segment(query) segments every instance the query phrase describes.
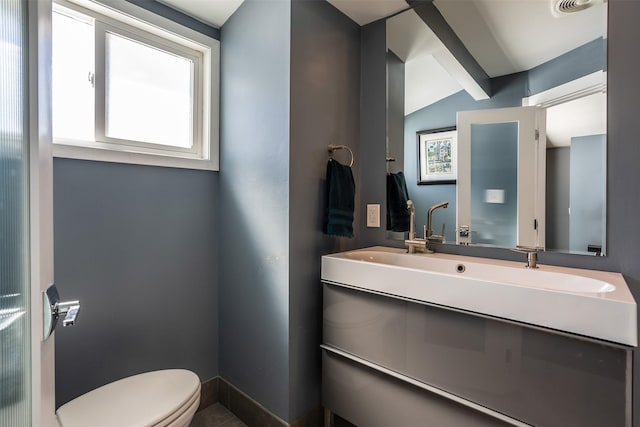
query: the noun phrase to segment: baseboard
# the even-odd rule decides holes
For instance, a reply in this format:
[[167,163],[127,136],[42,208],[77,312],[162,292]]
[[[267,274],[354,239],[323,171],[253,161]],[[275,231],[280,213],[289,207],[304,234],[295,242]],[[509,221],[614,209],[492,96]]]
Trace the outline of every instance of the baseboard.
[[201,401],[198,410],[199,411],[218,402],[224,406],[242,421],[250,427],[322,427],[323,419],[323,410],[320,406],[314,408],[295,420],[290,424],[283,420],[221,377],[216,377],[202,383],[201,388]]
[[324,421],[324,410],[322,406],[318,405],[317,407],[313,408],[303,415],[292,422],[290,426],[293,427],[323,427]]
[[201,383],[201,394],[200,403],[197,412],[198,412],[220,401],[219,388],[220,377],[216,377],[205,381]]

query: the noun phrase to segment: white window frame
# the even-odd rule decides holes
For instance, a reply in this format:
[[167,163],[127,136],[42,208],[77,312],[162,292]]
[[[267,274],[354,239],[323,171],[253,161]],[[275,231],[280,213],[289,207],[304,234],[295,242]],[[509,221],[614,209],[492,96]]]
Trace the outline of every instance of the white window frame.
[[[95,141],[80,141],[54,138],[53,151],[55,157],[207,170],[219,170],[219,71],[220,45],[219,41],[127,2],[120,0],[103,0],[99,2],[91,0],[55,0],[56,4],[94,18],[96,27],[95,112]],[[185,148],[112,138],[105,136],[105,89],[104,70],[106,33],[111,33],[188,58],[194,63],[193,147]]]

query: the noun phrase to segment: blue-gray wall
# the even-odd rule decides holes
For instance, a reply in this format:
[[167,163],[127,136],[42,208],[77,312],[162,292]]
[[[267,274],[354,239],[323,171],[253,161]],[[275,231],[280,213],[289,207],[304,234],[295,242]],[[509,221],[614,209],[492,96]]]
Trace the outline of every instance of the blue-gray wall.
[[592,135],[572,138],[570,152],[570,213],[569,250],[587,252],[589,246],[600,246],[604,251],[604,237],[603,223],[606,199],[605,194],[606,172],[606,135]]
[[401,59],[391,51],[387,51],[387,125],[388,129],[387,136],[387,146],[386,155],[396,160],[388,163],[388,171],[394,173],[400,171],[404,171],[404,140],[405,100],[405,66]]
[[[640,67],[640,51],[637,47],[637,42],[640,38],[640,2],[624,0],[609,0],[607,42],[608,74],[607,197],[607,257],[586,256],[549,252],[540,253],[539,263],[573,267],[621,272],[636,300],[640,302],[640,249],[638,245],[637,214],[640,210],[640,193],[636,188],[640,180],[640,144],[636,143],[640,130],[640,122],[638,118],[637,91],[629,89],[637,87],[637,74]],[[437,250],[443,252],[521,261],[521,256],[506,249],[448,245],[437,245]],[[363,180],[363,185],[384,189],[383,179],[376,182],[375,164],[364,164],[362,170],[371,169],[371,181]],[[640,388],[640,358],[634,353],[634,390]],[[640,417],[637,410],[640,406],[640,393],[634,393],[634,427],[640,427]],[[372,122],[385,119],[384,113],[379,116],[369,114],[366,119]],[[386,239],[366,243],[389,244]],[[378,93],[378,87],[364,87],[374,93]],[[376,50],[371,45],[362,50]],[[371,188],[362,191],[375,192]],[[371,147],[372,151],[380,149],[376,147]]]
[[546,248],[553,250],[566,250],[569,246],[569,230],[570,226],[569,213],[570,173],[570,147],[561,147],[557,148],[547,149],[546,156],[546,219]]
[[[542,257],[542,262],[581,266],[588,268],[612,270],[622,273],[636,301],[640,301],[640,250],[638,243],[637,212],[640,212],[640,192],[636,189],[640,181],[640,146],[637,142],[637,138],[640,133],[640,122],[638,118],[638,109],[637,91],[629,89],[637,86],[637,77],[640,66],[640,51],[637,47],[637,43],[640,38],[640,2],[619,0],[609,0],[608,45],[608,83],[607,186],[607,257],[580,257],[562,256]],[[634,411],[633,423],[635,427],[640,427],[640,358],[636,350],[633,361],[634,381],[633,407]]]
[[322,234],[327,144],[344,144],[353,149],[357,163],[359,155],[359,27],[326,2],[295,1],[289,2],[246,1],[222,28],[222,69],[221,206],[220,370],[221,376],[284,420],[292,421],[320,404],[320,371],[321,315],[320,258],[322,254],[356,247],[356,240],[331,238]]
[[171,368],[192,369],[203,381],[218,375],[217,252],[219,237],[217,226],[218,204],[217,173],[201,171],[63,159],[54,159],[54,239],[55,279],[63,300],[80,299],[82,307],[78,322],[73,328],[58,328],[56,334],[56,397],[58,406],[94,388],[130,375],[156,369]]
[[[203,382],[218,375],[218,174],[214,172],[62,159],[54,159],[54,237],[55,279],[63,300],[80,299],[82,307],[78,323],[72,328],[58,328],[56,335],[56,402],[58,406],[94,388],[130,375],[161,368],[185,368],[196,372]],[[130,2],[219,40],[218,30],[153,0],[130,0]]]
[[288,419],[290,395],[289,384],[289,228],[290,54],[291,2],[246,0],[224,25],[221,32],[221,122],[220,219],[220,375],[282,419]]
[[381,204],[381,228],[368,228],[365,221],[360,222],[359,229],[356,235],[359,245],[363,247],[374,245],[381,242],[388,242],[385,224],[386,206],[386,171],[387,101],[387,79],[386,72],[387,62],[386,39],[386,22],[382,20],[361,27],[360,65],[360,122],[361,150],[357,166],[361,179],[361,184],[358,188],[360,212],[366,212],[366,204]]
[[607,44],[604,38],[598,38],[562,55],[527,71],[528,83],[527,96],[536,94],[592,73],[602,70],[607,70]]
[[[289,308],[290,327],[289,336],[290,390],[291,401],[289,420],[294,420],[320,403],[320,384],[321,364],[319,346],[321,342],[322,294],[320,283],[321,255],[356,247],[356,239],[329,237],[321,233],[325,206],[325,176],[328,157],[327,147],[328,143],[348,145],[355,156],[354,169],[360,161],[359,106],[360,56],[360,27],[327,2],[294,0],[292,4],[291,25],[291,95],[290,194],[289,245],[290,249]],[[336,159],[345,162],[349,159],[348,153],[342,150],[334,154]],[[354,228],[357,232],[361,216],[358,208],[355,213]],[[356,192],[360,187],[360,179],[356,173]]]

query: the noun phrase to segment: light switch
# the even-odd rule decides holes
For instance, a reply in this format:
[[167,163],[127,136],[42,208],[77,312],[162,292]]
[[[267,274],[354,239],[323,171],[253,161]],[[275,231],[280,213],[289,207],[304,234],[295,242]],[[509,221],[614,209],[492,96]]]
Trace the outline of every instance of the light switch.
[[380,204],[367,204],[367,227],[376,228],[380,228]]

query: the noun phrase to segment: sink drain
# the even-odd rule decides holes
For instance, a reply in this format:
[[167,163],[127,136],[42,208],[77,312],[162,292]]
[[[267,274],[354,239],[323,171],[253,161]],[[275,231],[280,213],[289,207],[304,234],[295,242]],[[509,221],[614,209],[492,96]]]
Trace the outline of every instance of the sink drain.
[[456,272],[461,273],[463,273],[466,269],[466,268],[463,264],[460,264],[456,265]]

